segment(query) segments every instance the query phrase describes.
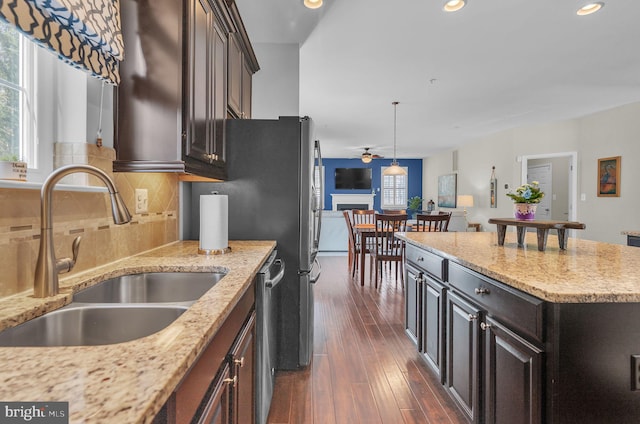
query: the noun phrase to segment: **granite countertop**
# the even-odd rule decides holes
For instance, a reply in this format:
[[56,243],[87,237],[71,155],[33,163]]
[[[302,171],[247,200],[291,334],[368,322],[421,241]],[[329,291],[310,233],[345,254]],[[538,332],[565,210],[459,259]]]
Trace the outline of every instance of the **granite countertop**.
[[70,302],[72,292],[115,276],[141,272],[202,271],[228,271],[227,275],[168,327],[150,336],[128,342],[110,345],[98,346],[0,348],[0,398],[4,401],[69,401],[70,423],[101,423],[105,422],[132,423],[150,422],[189,369],[201,351],[213,337],[276,245],[274,241],[242,241],[230,242],[232,253],[216,256],[197,255],[198,241],[185,241],[171,244],[60,280],[61,295],[45,299],[34,299],[31,291],[0,300],[0,328],[6,328],[60,307]]
[[524,248],[517,248],[516,232],[507,232],[504,246],[498,246],[496,232],[456,232],[432,233],[406,232],[397,236],[411,244],[447,258],[480,273],[544,300],[559,303],[640,302],[640,248],[621,245],[569,238],[566,250],[559,250],[557,237],[549,235],[546,251],[537,251],[536,233],[527,233]]
[[633,231],[627,230],[629,231],[622,231],[621,233],[622,235],[633,236],[640,236],[640,231]]

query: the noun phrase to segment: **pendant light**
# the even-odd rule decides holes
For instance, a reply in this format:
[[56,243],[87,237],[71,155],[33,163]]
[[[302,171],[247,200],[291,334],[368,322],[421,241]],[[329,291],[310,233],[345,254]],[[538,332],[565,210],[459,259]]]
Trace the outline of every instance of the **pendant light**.
[[598,12],[603,6],[604,8],[604,3],[602,2],[587,2],[581,7],[577,10],[576,14],[579,16],[585,16]]
[[449,0],[444,3],[443,10],[447,12],[454,12],[459,10],[466,6],[466,0]]
[[320,8],[323,4],[323,0],[304,0],[304,2],[303,2],[306,7],[310,9],[315,9]]
[[396,138],[397,116],[397,106],[399,102],[395,101],[391,103],[394,107],[394,149],[393,160],[390,166],[384,170],[383,175],[387,176],[398,175],[408,175],[404,168],[400,167],[396,159]]

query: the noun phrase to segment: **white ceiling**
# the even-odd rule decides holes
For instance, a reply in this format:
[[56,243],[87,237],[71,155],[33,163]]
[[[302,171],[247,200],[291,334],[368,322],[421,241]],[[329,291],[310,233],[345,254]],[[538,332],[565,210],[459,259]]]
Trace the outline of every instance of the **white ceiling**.
[[469,0],[468,6],[456,13],[444,13],[441,8],[445,0],[325,0],[322,9],[308,10],[302,4],[302,0],[236,0],[252,43],[300,43],[300,114],[314,118],[317,139],[322,140],[324,157],[354,157],[367,145],[372,151],[391,157],[393,152],[393,100],[399,101],[397,112],[397,157],[420,158],[467,143],[505,129],[568,119],[640,100],[640,0],[608,0],[600,13],[580,18],[574,12],[584,0]]

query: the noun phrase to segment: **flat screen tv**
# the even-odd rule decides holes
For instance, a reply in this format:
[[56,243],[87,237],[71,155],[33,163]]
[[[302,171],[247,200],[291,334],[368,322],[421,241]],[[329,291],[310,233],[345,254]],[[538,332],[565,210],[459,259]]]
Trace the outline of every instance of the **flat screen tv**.
[[372,185],[372,170],[369,168],[335,168],[335,189],[365,189],[370,190]]

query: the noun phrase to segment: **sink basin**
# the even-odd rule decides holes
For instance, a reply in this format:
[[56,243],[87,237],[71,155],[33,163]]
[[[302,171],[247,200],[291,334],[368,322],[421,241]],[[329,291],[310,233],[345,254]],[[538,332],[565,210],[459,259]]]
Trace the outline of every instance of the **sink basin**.
[[173,305],[70,305],[1,332],[0,333],[0,346],[8,347],[45,346],[80,346],[113,344],[129,341],[150,335],[161,330],[169,325],[187,310],[187,306]]
[[126,275],[110,279],[74,294],[72,301],[82,303],[153,303],[194,301],[198,299],[219,281],[226,274],[222,273],[170,272],[168,273],[146,273]]

